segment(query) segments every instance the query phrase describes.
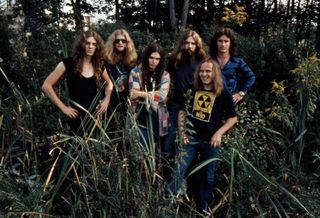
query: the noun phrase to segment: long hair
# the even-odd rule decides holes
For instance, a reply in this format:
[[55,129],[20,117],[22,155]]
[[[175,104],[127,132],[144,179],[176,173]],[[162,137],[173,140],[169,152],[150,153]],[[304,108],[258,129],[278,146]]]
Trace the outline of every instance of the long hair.
[[155,75],[156,85],[158,86],[160,83],[162,75],[164,71],[165,66],[164,57],[164,52],[162,47],[155,42],[152,42],[143,50],[141,58],[141,63],[142,77],[143,85],[147,85],[145,83],[151,75],[149,75],[149,58],[152,53],[157,52],[160,54],[160,61],[155,70]]
[[224,88],[224,85],[222,76],[221,71],[219,65],[216,61],[211,58],[208,58],[206,59],[200,63],[194,75],[194,87],[196,91],[201,90],[204,88],[203,83],[200,77],[200,69],[203,63],[211,63],[212,65],[212,72],[213,88],[211,91],[216,95],[220,95]]
[[[110,35],[106,43],[106,50],[105,48],[106,59],[108,63],[114,65],[118,63],[120,61],[122,61],[125,66],[127,66],[131,68],[136,63],[137,57],[135,46],[128,32],[124,29],[117,29]],[[125,50],[123,54],[124,55],[120,55],[116,52],[114,43],[117,35],[123,35],[126,39],[127,41]]]
[[220,37],[224,35],[230,39],[230,46],[229,53],[231,57],[236,56],[237,54],[237,40],[235,32],[230,28],[226,27],[220,27],[216,32],[210,41],[210,44],[209,53],[212,58],[216,58],[218,54],[218,49],[217,42]]
[[173,62],[174,66],[176,66],[182,64],[184,60],[183,61],[183,56],[185,48],[185,46],[184,45],[187,38],[192,37],[195,41],[196,45],[195,58],[200,61],[206,58],[207,54],[203,41],[198,33],[194,31],[190,30],[188,30],[182,35],[178,43],[178,44],[173,51],[170,56],[169,59],[170,62]]
[[96,32],[92,30],[88,30],[77,35],[73,45],[72,56],[75,63],[75,73],[79,75],[81,74],[83,65],[83,62],[86,55],[86,42],[87,38],[92,37],[96,40],[96,49],[94,55],[93,55],[91,60],[94,70],[94,74],[96,78],[98,78],[102,75],[104,68],[104,42],[101,36]]

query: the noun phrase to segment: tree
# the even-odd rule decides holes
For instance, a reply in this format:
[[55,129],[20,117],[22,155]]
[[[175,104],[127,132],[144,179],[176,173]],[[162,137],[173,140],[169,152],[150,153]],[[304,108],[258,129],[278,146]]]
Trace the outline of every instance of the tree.
[[176,16],[175,5],[174,0],[170,0],[168,1],[169,3],[169,15],[170,23],[170,27],[173,32],[176,32],[177,30],[177,20]]
[[83,28],[83,17],[81,13],[81,0],[75,0],[77,1],[72,0],[71,2],[73,9],[74,13],[73,14],[75,22],[75,26],[76,30],[82,30]]
[[181,21],[182,19],[181,25],[182,29],[185,29],[187,24],[188,15],[189,11],[189,0],[184,0],[182,10],[182,16],[180,17],[182,17]]

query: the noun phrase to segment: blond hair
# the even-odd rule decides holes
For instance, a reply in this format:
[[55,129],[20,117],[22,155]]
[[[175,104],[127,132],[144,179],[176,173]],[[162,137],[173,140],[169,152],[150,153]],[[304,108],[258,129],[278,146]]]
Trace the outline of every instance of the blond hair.
[[[137,59],[137,55],[134,44],[128,32],[124,29],[117,29],[110,35],[106,43],[105,50],[106,59],[108,63],[114,65],[121,61],[125,65],[131,67],[135,64]],[[124,35],[127,41],[125,50],[123,55],[118,55],[115,49],[114,43],[117,35]]]
[[211,58],[207,58],[200,63],[194,75],[194,87],[196,91],[201,90],[204,88],[203,83],[200,77],[200,70],[201,66],[205,63],[211,63],[212,65],[212,72],[213,88],[211,91],[216,95],[220,95],[224,88],[224,85],[222,76],[220,68],[217,62]]

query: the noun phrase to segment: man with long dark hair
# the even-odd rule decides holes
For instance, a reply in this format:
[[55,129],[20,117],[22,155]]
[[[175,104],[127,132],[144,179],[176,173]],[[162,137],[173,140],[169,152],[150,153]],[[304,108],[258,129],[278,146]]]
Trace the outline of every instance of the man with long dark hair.
[[[177,128],[177,119],[179,110],[178,105],[179,100],[184,99],[183,95],[188,89],[192,87],[193,83],[194,73],[199,63],[206,58],[207,54],[202,40],[198,33],[192,30],[188,30],[183,34],[175,48],[169,57],[167,69],[172,79],[172,88],[170,96],[168,103],[168,108],[170,116],[171,124],[170,128],[169,133],[166,137],[163,150],[164,154],[167,158],[168,162],[173,162],[174,156],[176,152],[176,143],[175,143]],[[164,168],[164,179],[167,181],[171,180],[172,173],[170,165]]]
[[[140,144],[145,147],[154,144],[158,145],[162,136],[166,135],[168,133],[169,121],[169,116],[166,105],[168,95],[170,86],[170,74],[165,70],[164,61],[164,55],[163,48],[155,42],[152,42],[143,50],[141,64],[133,69],[130,74],[129,81],[129,92],[131,103],[133,107],[133,111],[136,113],[137,121],[140,126],[141,137]],[[151,141],[153,137],[154,141]]]
[[[235,103],[237,103],[243,99],[243,98],[251,88],[255,81],[255,76],[250,68],[243,59],[237,56],[237,44],[236,35],[234,31],[230,28],[226,27],[220,27],[217,31],[212,38],[210,44],[210,56],[218,62],[221,69],[225,85],[227,89],[232,96]],[[240,87],[238,87],[238,81],[241,73],[244,77]]]
[[[42,89],[45,94],[68,118],[70,129],[73,133],[82,132],[85,128],[85,118],[86,112],[82,109],[84,109],[90,112],[105,113],[108,107],[113,86],[112,82],[105,69],[104,64],[104,42],[100,35],[94,31],[90,30],[85,32],[82,32],[77,36],[73,46],[72,57],[67,58],[60,62],[54,70],[49,75],[45,80],[42,86]],[[64,74],[66,75],[67,85],[70,97],[70,99],[76,104],[67,105],[63,102],[54,90],[54,86]],[[105,97],[99,102],[99,92],[98,81],[102,80],[106,83],[105,92]]]

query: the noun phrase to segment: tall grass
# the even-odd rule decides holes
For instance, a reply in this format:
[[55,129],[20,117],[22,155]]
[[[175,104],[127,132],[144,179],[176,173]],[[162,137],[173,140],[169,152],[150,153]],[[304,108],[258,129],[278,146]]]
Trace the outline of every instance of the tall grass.
[[[5,99],[1,99],[1,108],[3,112],[11,111],[0,116],[1,140],[0,188],[0,215],[7,215],[8,217],[29,216],[49,217],[53,216],[108,217],[188,217],[201,216],[193,209],[193,204],[182,198],[167,198],[164,193],[164,182],[162,176],[161,156],[157,153],[156,145],[151,141],[146,148],[142,146],[139,136],[139,126],[132,111],[128,109],[126,126],[121,114],[115,111],[108,117],[87,113],[87,122],[84,137],[71,135],[64,129],[44,138],[38,137],[32,129],[38,124],[31,119],[42,114],[34,114],[33,105],[38,104],[45,104],[44,97],[34,98],[29,98],[7,78],[4,72],[0,69],[2,74],[6,79],[14,98],[10,99],[11,104],[4,104]],[[287,180],[283,180],[283,170],[288,164],[275,147],[281,134],[274,130],[266,127],[261,112],[256,104],[249,104],[240,106],[240,123],[228,135],[225,140],[229,146],[222,148],[220,156],[196,166],[189,174],[197,172],[210,161],[218,161],[217,182],[213,197],[215,201],[211,206],[206,216],[239,217],[291,217],[293,213],[311,217],[315,213],[309,210],[308,202],[314,198],[302,198],[299,193],[293,193]],[[261,118],[257,122],[257,113]],[[47,155],[40,155],[40,150]],[[15,123],[12,119],[13,113],[15,117]],[[39,99],[32,102],[28,99]],[[10,134],[13,129],[16,134]]]

